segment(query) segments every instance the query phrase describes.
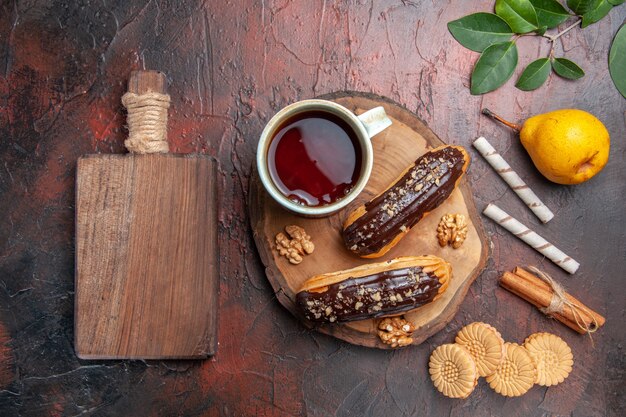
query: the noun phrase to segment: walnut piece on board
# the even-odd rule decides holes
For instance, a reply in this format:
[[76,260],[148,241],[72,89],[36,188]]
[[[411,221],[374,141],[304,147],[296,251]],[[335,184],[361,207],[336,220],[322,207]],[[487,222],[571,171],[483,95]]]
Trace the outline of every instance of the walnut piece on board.
[[214,353],[216,348],[216,323],[218,282],[216,161],[206,156],[185,157],[168,154],[152,155],[91,155],[78,159],[76,194],[76,246],[75,349],[78,356],[85,359],[140,358],[145,359],[168,358],[203,358]]

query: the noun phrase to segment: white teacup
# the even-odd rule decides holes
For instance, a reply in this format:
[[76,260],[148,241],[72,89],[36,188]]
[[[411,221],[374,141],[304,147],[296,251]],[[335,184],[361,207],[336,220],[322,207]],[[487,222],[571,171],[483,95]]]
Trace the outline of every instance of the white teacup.
[[[373,162],[373,150],[371,142],[371,138],[391,125],[391,121],[385,113],[383,107],[377,107],[357,116],[346,108],[336,103],[325,100],[313,99],[296,102],[284,108],[274,115],[265,127],[261,135],[257,150],[257,167],[261,181],[269,194],[283,207],[297,214],[309,217],[323,217],[339,211],[353,201],[364,188],[371,174]],[[347,194],[330,203],[312,206],[294,201],[286,196],[273,181],[268,164],[268,154],[272,141],[285,122],[303,113],[321,112],[340,118],[352,131],[358,143],[361,166],[357,180]]]

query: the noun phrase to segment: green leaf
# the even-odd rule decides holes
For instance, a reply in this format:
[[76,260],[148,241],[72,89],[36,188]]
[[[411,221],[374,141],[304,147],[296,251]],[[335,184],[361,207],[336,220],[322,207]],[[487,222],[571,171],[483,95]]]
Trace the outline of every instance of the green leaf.
[[568,7],[578,15],[584,15],[588,11],[594,8],[601,0],[567,0]]
[[547,79],[551,71],[550,61],[549,58],[543,58],[535,61],[528,65],[521,75],[516,84],[517,88],[524,91],[529,91],[534,90],[541,86]]
[[603,18],[612,10],[613,6],[606,0],[601,0],[594,8],[589,10],[583,15],[582,22],[582,29],[592,24],[597,22]]
[[517,64],[518,58],[517,48],[514,42],[510,41],[492,45],[487,48],[481,55],[474,68],[471,78],[471,94],[476,95],[483,94],[496,89],[506,82],[512,75]]
[[561,77],[574,80],[583,77],[585,74],[583,70],[579,66],[573,62],[567,59],[563,58],[557,58],[552,61],[552,67],[557,74]]
[[542,26],[535,30],[535,33],[540,36],[544,35],[547,29],[548,29],[547,26]]
[[448,29],[455,39],[463,46],[474,51],[481,52],[490,45],[509,40],[513,33],[511,29],[505,21],[496,15],[488,13],[476,13],[448,23]]
[[536,30],[538,27],[537,15],[534,8],[529,0],[496,0],[495,10],[497,15],[501,17],[505,20],[515,33],[527,33]]
[[608,0],[608,2],[614,6],[617,6],[623,4],[626,0]]
[[622,26],[622,28],[618,31],[613,40],[609,55],[609,69],[611,77],[618,91],[626,98],[626,26]]
[[555,28],[569,18],[570,14],[557,0],[529,0],[537,12],[538,24],[540,26],[545,26],[548,28]]

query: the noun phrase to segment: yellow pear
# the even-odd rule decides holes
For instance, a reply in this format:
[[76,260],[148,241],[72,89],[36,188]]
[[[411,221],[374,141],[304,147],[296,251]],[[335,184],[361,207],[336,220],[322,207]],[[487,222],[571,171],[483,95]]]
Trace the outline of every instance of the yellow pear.
[[610,146],[610,136],[605,126],[596,117],[589,113],[578,109],[562,109],[531,117],[521,126],[507,121],[485,108],[483,113],[519,131],[521,142],[539,171],[549,180],[561,184],[577,184],[588,180],[601,171],[608,161]]

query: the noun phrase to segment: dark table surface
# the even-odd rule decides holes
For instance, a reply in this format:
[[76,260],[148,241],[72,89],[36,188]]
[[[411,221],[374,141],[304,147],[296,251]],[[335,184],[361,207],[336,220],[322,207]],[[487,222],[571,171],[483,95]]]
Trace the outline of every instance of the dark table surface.
[[[626,102],[613,87],[606,65],[611,39],[626,17],[626,7],[615,8],[606,19],[584,30],[575,30],[560,39],[556,48],[583,66],[587,76],[573,83],[553,76],[543,88],[529,93],[515,89],[513,80],[497,91],[480,97],[469,95],[469,74],[478,55],[461,47],[447,32],[446,23],[469,13],[490,10],[494,1],[284,1],[6,1],[0,2],[0,416],[143,415],[391,416],[426,415],[588,416],[625,415],[625,375],[626,167],[625,122]],[[557,215],[544,227],[474,151],[469,177],[479,209],[493,200],[582,263],[578,274],[570,276],[485,219],[494,247],[486,270],[473,284],[458,314],[445,329],[419,346],[395,351],[381,351],[354,346],[306,329],[278,304],[267,281],[251,237],[245,202],[257,140],[263,126],[276,111],[290,102],[343,90],[370,92],[391,98],[420,116],[444,141],[468,146],[479,134],[488,137]],[[210,154],[220,161],[221,210],[219,216],[221,258],[219,352],[206,361],[81,361],[73,352],[74,251],[74,187],[76,160],[82,153],[124,153],[125,117],[120,101],[131,69],[159,69],[169,74],[171,99],[169,138],[173,152]],[[439,344],[449,342],[463,325],[478,320],[494,324],[507,340],[520,342],[533,331],[552,331],[573,347],[575,369],[564,383],[553,388],[535,387],[521,398],[508,399],[493,392],[482,379],[467,401],[447,399],[434,390],[427,372],[428,355]],[[611,160],[599,176],[578,186],[559,186],[548,182],[537,172],[513,133],[478,114],[486,106],[516,120],[553,109],[571,107],[592,111],[605,123],[612,137]],[[606,316],[607,324],[590,340],[541,315],[535,308],[496,286],[499,272],[527,263],[540,266],[566,285],[572,293]],[[520,63],[527,63],[549,51],[546,39],[521,38]]]

